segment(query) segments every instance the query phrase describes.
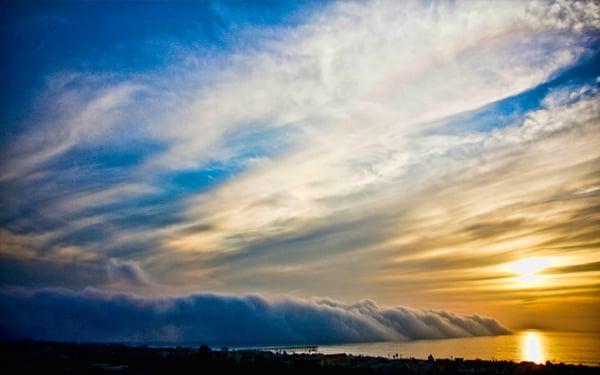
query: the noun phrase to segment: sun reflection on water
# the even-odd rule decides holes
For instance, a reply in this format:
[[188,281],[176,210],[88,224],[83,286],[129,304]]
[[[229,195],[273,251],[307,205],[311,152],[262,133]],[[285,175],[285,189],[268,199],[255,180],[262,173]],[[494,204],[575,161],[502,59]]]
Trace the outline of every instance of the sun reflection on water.
[[528,361],[537,363],[541,363],[546,360],[545,356],[544,343],[542,335],[538,332],[532,331],[528,331],[523,334],[521,341],[521,355],[523,361]]

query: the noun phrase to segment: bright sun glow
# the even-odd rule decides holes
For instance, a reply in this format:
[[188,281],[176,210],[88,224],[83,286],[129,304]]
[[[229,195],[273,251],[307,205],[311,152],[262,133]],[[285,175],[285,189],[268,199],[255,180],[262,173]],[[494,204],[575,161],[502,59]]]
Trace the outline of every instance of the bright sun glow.
[[526,333],[522,336],[521,343],[521,350],[522,360],[529,361],[537,363],[542,363],[545,359],[545,352],[542,337],[539,333],[533,331],[525,332]]
[[515,273],[519,274],[518,280],[526,285],[531,285],[539,283],[543,277],[539,273],[551,265],[551,261],[546,258],[527,258],[515,262],[508,265],[508,270]]

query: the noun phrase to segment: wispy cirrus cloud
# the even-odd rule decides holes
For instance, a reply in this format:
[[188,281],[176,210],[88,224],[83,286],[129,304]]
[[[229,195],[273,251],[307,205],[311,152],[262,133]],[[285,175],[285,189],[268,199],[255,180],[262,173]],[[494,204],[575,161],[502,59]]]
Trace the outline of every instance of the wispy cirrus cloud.
[[79,82],[73,82],[77,77],[68,78],[66,83],[51,89],[51,98],[46,99],[47,103],[40,103],[44,108],[39,115],[43,121],[30,125],[30,130],[21,135],[4,150],[4,160],[0,181],[22,178],[46,166],[48,162],[59,157],[75,147],[88,145],[98,142],[100,137],[106,137],[109,132],[114,131],[114,127],[123,123],[128,113],[124,110],[131,102],[134,95],[140,88],[131,83],[125,82],[103,88],[99,87],[89,90],[85,89],[86,83],[96,87],[98,78],[90,79],[83,84]]

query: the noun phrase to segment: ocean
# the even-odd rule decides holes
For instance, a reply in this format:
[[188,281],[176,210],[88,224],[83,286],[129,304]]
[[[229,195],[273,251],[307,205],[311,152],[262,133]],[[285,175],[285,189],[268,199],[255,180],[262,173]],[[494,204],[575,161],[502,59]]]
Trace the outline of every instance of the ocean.
[[404,358],[427,358],[430,353],[436,358],[453,358],[460,357],[465,359],[510,360],[517,362],[528,361],[539,363],[544,363],[549,360],[554,363],[562,362],[572,364],[580,364],[595,366],[600,366],[600,334],[596,333],[566,332],[552,332],[536,330],[515,331],[512,335],[430,340],[421,340],[405,342],[377,342],[319,346],[318,351],[326,354],[337,353],[346,353],[356,355],[378,356],[391,357],[395,355]]

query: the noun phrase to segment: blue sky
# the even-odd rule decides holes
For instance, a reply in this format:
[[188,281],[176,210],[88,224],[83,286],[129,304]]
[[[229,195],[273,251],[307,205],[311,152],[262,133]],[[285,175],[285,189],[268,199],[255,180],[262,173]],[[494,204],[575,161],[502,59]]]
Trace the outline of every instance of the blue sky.
[[[598,302],[597,214],[599,187],[598,91],[599,87],[598,6],[592,2],[524,2],[487,4],[476,2],[287,2],[206,2],[4,2],[1,9],[2,90],[0,97],[0,283],[4,288],[85,287],[131,292],[147,297],[204,292],[332,298],[350,303],[367,297],[387,306],[403,305],[482,313],[500,318],[512,327],[532,326],[532,319],[543,316],[537,324],[546,327],[566,320],[567,309],[556,301],[565,294],[583,329],[600,329],[593,311]],[[542,257],[551,264],[537,285],[521,283],[509,266],[515,261]]]

